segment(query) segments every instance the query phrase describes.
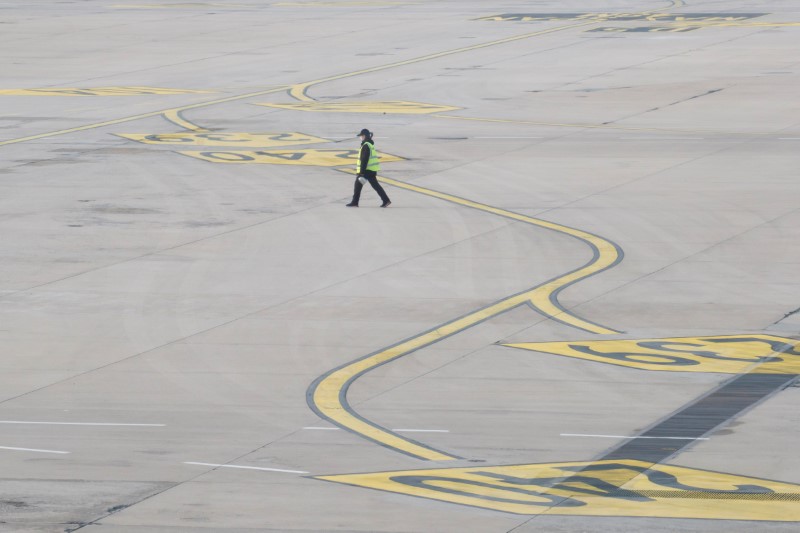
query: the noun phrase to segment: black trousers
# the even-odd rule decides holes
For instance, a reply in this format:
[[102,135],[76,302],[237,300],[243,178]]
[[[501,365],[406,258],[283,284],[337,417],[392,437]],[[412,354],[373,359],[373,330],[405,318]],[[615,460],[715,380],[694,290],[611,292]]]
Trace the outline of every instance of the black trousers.
[[[365,170],[363,176],[367,179],[374,190],[376,191],[383,203],[389,202],[390,201],[388,196],[377,179],[377,174],[375,171]],[[363,186],[357,177],[354,186],[354,191],[352,203],[358,204]]]

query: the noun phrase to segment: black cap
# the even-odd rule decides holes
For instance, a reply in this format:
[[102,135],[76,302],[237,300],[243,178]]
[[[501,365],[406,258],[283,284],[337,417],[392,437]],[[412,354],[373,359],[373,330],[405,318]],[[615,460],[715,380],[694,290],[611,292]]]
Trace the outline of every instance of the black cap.
[[371,137],[372,135],[372,133],[367,129],[365,128],[360,131],[360,133],[356,136],[366,135],[364,136]]

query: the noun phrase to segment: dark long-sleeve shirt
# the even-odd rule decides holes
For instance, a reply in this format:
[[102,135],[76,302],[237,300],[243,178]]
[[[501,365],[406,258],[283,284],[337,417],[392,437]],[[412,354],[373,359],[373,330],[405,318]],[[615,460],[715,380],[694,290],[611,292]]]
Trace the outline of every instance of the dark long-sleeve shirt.
[[367,168],[370,156],[370,152],[369,148],[364,145],[369,143],[374,146],[374,142],[370,140],[362,142],[359,156],[360,160],[360,167],[359,165],[360,176]]

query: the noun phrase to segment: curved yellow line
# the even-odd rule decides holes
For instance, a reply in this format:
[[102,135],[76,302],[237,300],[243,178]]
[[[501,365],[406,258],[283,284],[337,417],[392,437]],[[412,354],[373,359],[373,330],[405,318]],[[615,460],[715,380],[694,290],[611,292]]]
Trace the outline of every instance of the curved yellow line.
[[198,132],[205,132],[210,130],[201,127],[183,118],[180,114],[182,110],[176,109],[171,109],[163,113],[164,118],[176,125],[183,128],[187,130]]
[[387,184],[465,206],[563,233],[579,239],[590,245],[596,252],[594,260],[583,267],[530,290],[504,299],[496,303],[446,323],[436,328],[332,371],[318,379],[309,391],[309,404],[320,415],[337,425],[397,451],[423,459],[436,461],[453,460],[457,457],[428,447],[392,432],[358,416],[347,403],[346,396],[349,385],[361,375],[375,368],[468,328],[527,302],[544,314],[571,326],[599,334],[611,334],[619,332],[592,323],[572,314],[558,306],[553,295],[568,285],[612,267],[622,257],[619,248],[609,241],[584,231],[531,217],[381,176],[380,181]]
[[[498,45],[565,30],[607,22],[605,19],[598,18],[589,20],[576,24],[556,27],[470,46],[432,54],[376,67],[369,68],[292,85],[288,91],[289,95],[297,100],[310,102],[315,100],[307,95],[307,91],[311,86],[327,82],[334,81],[363,74],[376,72],[388,69],[461,53]],[[668,9],[684,6],[683,0],[671,0]],[[652,10],[639,13],[643,15],[657,13],[661,10]]]
[[586,22],[547,29],[506,38],[461,48],[436,53],[411,59],[342,74],[302,83],[292,85],[288,94],[299,101],[316,101],[305,93],[310,86],[346,78],[412,64],[493,46],[530,38],[536,36],[599,23],[602,20],[591,20]]
[[204,107],[239,100],[280,92],[286,90],[288,86],[282,86],[267,90],[250,93],[218,99],[210,101],[173,108],[145,113],[117,119],[89,124],[81,126],[28,136],[25,137],[0,141],[0,146],[18,143],[82,131],[113,125],[124,123],[174,112],[178,112],[186,110]]
[[525,293],[527,300],[544,314],[574,327],[598,334],[611,334],[619,332],[586,321],[568,313],[556,306],[551,300],[551,295],[570,284],[608,268],[620,260],[620,255],[618,247],[605,239],[587,232],[480,203],[385,177],[380,177],[381,182],[458,204],[538,226],[573,236],[585,242],[597,250],[597,256],[594,261],[580,269],[560,277]]
[[698,129],[692,130],[641,127],[617,125],[611,124],[569,123],[558,123],[505,119],[471,117],[467,117],[437,113],[428,116],[445,119],[484,122],[517,124],[541,126],[560,127],[586,129],[603,129],[660,133],[706,134],[738,135],[743,136],[762,136],[772,134],[767,132],[742,132]]

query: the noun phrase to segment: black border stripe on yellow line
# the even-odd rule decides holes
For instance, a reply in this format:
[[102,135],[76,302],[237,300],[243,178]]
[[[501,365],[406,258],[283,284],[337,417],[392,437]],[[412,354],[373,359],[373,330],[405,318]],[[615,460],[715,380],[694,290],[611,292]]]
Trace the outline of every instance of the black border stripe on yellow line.
[[800,517],[800,484],[689,467],[657,464],[628,459],[609,460],[447,467],[348,474],[307,476],[314,479],[408,496],[521,515],[570,515],[574,516],[709,519],[794,522]]
[[348,389],[359,377],[383,365],[438,342],[522,305],[529,305],[543,315],[566,325],[598,334],[611,334],[619,332],[580,318],[561,306],[557,299],[558,293],[570,285],[611,268],[621,261],[624,254],[618,245],[591,233],[531,217],[393,179],[381,177],[383,183],[525,223],[559,232],[581,240],[593,249],[593,257],[588,263],[565,274],[452,320],[412,337],[338,367],[317,378],[307,390],[307,404],[319,416],[342,428],[393,450],[419,459],[435,461],[457,460],[461,457],[440,451],[393,432],[359,415],[347,401]]
[[379,180],[384,183],[467,207],[494,214],[506,218],[558,232],[577,239],[590,247],[594,256],[584,265],[554,278],[519,294],[534,293],[526,303],[542,315],[565,325],[597,334],[609,334],[622,333],[621,331],[610,329],[580,317],[565,309],[558,301],[558,296],[561,291],[583,279],[614,267],[624,258],[624,252],[616,243],[592,233],[506,210],[445,193],[381,176]]

